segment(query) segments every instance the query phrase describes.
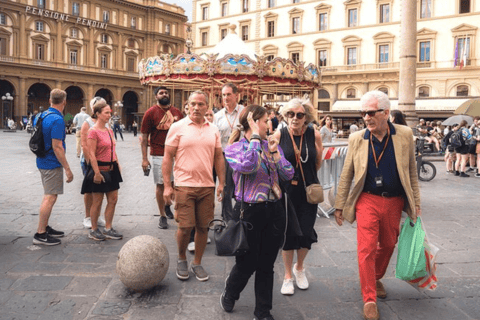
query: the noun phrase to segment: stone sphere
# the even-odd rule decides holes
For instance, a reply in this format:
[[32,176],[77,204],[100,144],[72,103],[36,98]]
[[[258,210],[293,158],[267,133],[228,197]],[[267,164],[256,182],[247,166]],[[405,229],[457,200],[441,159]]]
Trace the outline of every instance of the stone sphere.
[[141,291],[150,289],[157,285],[164,279],[169,267],[169,253],[166,246],[157,238],[147,235],[142,235],[134,238],[125,243],[119,252],[116,266],[116,270],[120,277],[121,282],[128,288],[137,291]]

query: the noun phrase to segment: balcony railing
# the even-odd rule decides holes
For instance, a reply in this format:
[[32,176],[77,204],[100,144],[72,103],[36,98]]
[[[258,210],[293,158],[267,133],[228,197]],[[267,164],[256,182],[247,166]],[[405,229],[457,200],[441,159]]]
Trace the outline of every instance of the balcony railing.
[[[400,62],[390,62],[386,63],[364,64],[347,65],[337,66],[330,66],[320,67],[323,73],[332,73],[353,72],[357,71],[361,72],[365,71],[382,70],[398,70],[400,66]],[[420,69],[430,69],[428,68],[443,69],[454,68],[454,59],[447,61],[427,61],[417,62],[417,68]],[[469,58],[466,63],[463,67],[467,68],[478,65],[477,60]],[[458,61],[455,69],[459,69],[460,64]]]

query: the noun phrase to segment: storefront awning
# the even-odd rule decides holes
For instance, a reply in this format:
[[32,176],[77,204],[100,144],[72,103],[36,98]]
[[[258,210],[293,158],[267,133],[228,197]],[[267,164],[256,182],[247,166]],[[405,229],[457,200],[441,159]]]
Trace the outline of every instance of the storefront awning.
[[[458,99],[453,98],[449,99],[417,99],[415,103],[417,112],[446,112],[452,112],[456,110],[461,104],[470,99]],[[338,100],[332,105],[331,111],[336,112],[348,112],[350,113],[355,112],[361,109],[360,100]],[[391,109],[398,109],[398,100],[390,100],[391,104]]]

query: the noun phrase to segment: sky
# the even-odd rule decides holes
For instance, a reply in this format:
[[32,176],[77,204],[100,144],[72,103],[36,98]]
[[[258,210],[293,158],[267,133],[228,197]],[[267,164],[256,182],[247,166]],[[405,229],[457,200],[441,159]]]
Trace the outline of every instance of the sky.
[[185,14],[188,18],[188,22],[192,22],[192,0],[160,0],[163,2],[174,4],[183,8],[184,10],[185,8]]

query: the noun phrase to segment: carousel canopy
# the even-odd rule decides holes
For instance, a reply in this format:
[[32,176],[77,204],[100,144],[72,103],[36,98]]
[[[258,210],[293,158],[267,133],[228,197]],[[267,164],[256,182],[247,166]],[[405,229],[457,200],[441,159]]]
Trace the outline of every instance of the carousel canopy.
[[163,55],[142,59],[139,64],[139,76],[141,84],[153,86],[163,85],[173,89],[194,90],[203,90],[211,93],[220,92],[220,88],[227,82],[233,82],[239,87],[240,91],[251,96],[258,102],[258,98],[265,94],[276,94],[303,95],[319,88],[321,81],[321,72],[313,63],[306,66],[304,62],[296,63],[289,59],[277,58],[267,62],[265,57],[256,55],[237,35],[232,32],[207,53],[201,55],[184,53],[177,56],[169,55]]

